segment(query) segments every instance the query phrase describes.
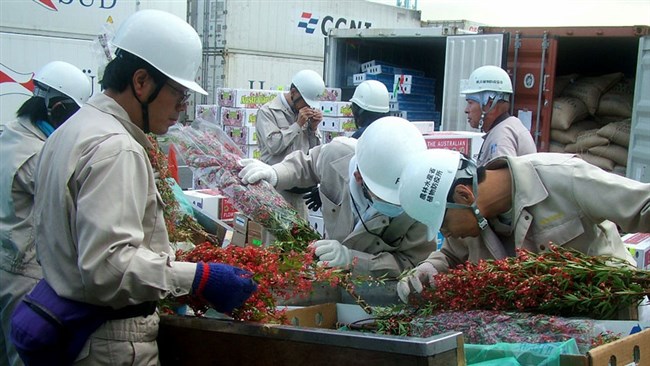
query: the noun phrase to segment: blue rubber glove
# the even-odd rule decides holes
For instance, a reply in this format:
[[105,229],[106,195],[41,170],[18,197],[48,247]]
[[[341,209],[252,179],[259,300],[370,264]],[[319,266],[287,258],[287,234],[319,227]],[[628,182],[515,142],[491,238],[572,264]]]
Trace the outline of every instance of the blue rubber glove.
[[257,290],[257,285],[252,278],[252,273],[242,269],[225,264],[217,263],[210,263],[198,262],[196,271],[192,286],[193,294],[201,296],[210,303],[218,311],[224,313],[230,313],[234,309],[242,306],[247,299]]

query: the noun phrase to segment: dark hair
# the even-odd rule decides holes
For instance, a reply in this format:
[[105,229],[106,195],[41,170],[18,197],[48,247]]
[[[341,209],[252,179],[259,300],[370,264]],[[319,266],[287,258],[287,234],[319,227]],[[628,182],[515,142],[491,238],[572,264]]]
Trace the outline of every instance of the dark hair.
[[39,120],[48,121],[48,113],[44,98],[36,96],[33,96],[23,103],[17,111],[16,116],[19,117],[26,117],[33,123]]
[[[453,198],[455,187],[459,185],[473,186],[472,178],[459,178],[454,181],[448,193],[447,202],[454,203]],[[485,172],[486,170],[484,166],[477,167],[476,174],[478,179],[477,183],[483,182],[485,178]],[[465,159],[461,168],[461,169],[465,168],[468,163]]]
[[50,100],[50,105],[49,122],[53,127],[57,128],[81,108],[70,98],[64,97],[57,97]]
[[360,107],[355,103],[353,101],[352,106],[352,111],[354,118],[356,126],[358,129],[362,128],[367,127],[376,120],[380,118],[388,116],[390,112],[376,112],[365,110]]
[[139,57],[121,49],[117,49],[116,56],[113,60],[109,62],[105,69],[101,82],[102,90],[111,89],[118,92],[122,92],[131,85],[131,80],[134,73],[140,69],[145,69],[154,80],[157,85],[163,85],[169,78],[150,64]]

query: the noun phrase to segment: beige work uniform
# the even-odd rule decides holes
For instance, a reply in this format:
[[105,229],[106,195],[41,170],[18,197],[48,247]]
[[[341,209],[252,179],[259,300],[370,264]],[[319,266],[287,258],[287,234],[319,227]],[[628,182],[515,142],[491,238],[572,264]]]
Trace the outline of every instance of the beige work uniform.
[[427,227],[404,214],[392,219],[384,215],[377,213],[365,221],[366,227],[378,236],[368,233],[363,226],[356,223],[358,217],[351,204],[349,183],[350,177],[349,169],[350,161],[355,154],[356,139],[340,137],[329,143],[311,149],[308,155],[301,152],[292,153],[280,163],[273,165],[278,177],[277,189],[293,186],[305,187],[320,183],[320,193],[324,223],[327,239],[337,240],[350,249],[356,250],[358,261],[354,268],[355,274],[379,276],[386,274],[391,277],[395,277],[405,270],[412,268],[427,257],[430,252],[436,249],[436,243],[427,241],[426,237]]
[[[42,152],[36,175],[35,219],[37,228],[36,247],[45,278],[59,296],[91,304],[109,306],[117,309],[130,305],[159,300],[170,294],[176,296],[189,294],[197,265],[191,263],[175,262],[163,217],[163,202],[156,188],[154,174],[145,148],[152,147],[142,130],[131,122],[125,110],[111,98],[101,93],[91,99],[47,140]],[[158,315],[154,314],[150,316],[108,321],[91,336],[80,356],[79,363],[92,364],[94,357],[100,358],[112,357],[115,362],[132,359],[138,360],[136,364],[156,364],[158,348],[154,346],[158,330]],[[97,351],[88,353],[89,347]]]
[[[287,104],[283,103],[284,94],[280,94],[266,104],[259,108],[256,119],[255,127],[261,155],[260,160],[265,163],[270,165],[281,162],[290,152],[299,151],[307,154],[310,149],[321,144],[321,136],[320,131],[311,129],[308,122],[303,128],[296,123],[297,115]],[[283,190],[294,188],[290,186],[278,191],[289,203],[295,207],[302,217],[307,217],[307,209],[302,197],[305,193],[293,193]]]
[[619,225],[625,232],[650,232],[650,185],[609,173],[573,155],[565,154],[542,153],[515,157],[498,158],[488,164],[487,169],[509,168],[511,173],[513,185],[512,228],[510,232],[498,229],[504,225],[495,219],[490,219],[490,228],[483,231],[480,237],[461,239],[446,238],[440,251],[432,253],[427,260],[441,273],[468,260],[475,263],[482,259],[498,259],[508,255],[507,243],[537,253],[545,251],[550,243],[578,250],[588,255],[609,255],[627,260],[633,264],[634,260],[624,246],[615,224]]
[[34,196],[34,183],[33,176],[39,153],[46,139],[45,134],[28,119],[21,117],[6,125],[0,137],[0,206],[0,277],[2,281],[0,288],[0,365],[23,365],[10,339],[11,316],[15,308],[22,299],[33,287],[42,276],[41,268],[36,261],[32,215]]
[[484,141],[481,147],[479,155],[477,159],[477,166],[483,166],[495,158],[503,156],[520,156],[537,152],[536,146],[530,132],[517,117],[510,116],[494,125],[492,129],[483,136]]

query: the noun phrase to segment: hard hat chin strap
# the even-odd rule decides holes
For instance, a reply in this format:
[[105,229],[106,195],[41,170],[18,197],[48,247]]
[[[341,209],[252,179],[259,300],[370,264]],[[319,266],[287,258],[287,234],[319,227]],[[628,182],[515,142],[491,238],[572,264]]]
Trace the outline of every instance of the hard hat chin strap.
[[472,176],[472,189],[474,197],[474,202],[470,205],[459,204],[450,202],[446,203],[446,208],[472,209],[471,210],[477,220],[478,225],[481,231],[488,227],[488,222],[486,218],[481,214],[479,208],[477,207],[478,189],[478,175],[476,171],[476,165],[473,160],[466,159],[462,159],[467,161],[469,165],[464,169],[465,171],[469,170],[473,171]]
[[146,102],[141,102],[136,93],[132,82],[130,85],[133,93],[136,98],[141,105],[143,124],[143,129],[144,133],[150,133],[149,120],[149,114],[148,107],[151,102],[153,102],[161,90],[164,85],[164,82],[157,86],[153,93],[151,94]]
[[492,100],[492,103],[487,111],[484,111],[484,109],[485,105],[481,103],[481,111],[482,111],[480,119],[478,125],[478,129],[482,132],[488,132],[483,129],[485,116],[489,113],[496,107],[498,98],[496,97],[492,98],[490,98],[485,104],[491,100]]

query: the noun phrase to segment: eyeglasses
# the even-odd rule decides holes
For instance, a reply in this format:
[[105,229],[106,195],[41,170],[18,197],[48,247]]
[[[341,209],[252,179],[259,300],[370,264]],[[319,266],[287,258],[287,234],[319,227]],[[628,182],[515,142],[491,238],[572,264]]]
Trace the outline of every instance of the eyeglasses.
[[180,95],[177,102],[178,105],[182,105],[186,103],[191,95],[191,93],[189,89],[183,90],[175,86],[168,81],[165,83],[176,92],[175,93]]

